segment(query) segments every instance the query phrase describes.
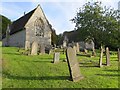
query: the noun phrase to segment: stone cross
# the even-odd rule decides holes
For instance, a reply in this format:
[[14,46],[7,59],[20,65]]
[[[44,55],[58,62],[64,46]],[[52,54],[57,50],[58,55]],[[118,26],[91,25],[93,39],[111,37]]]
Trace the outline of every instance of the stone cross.
[[32,44],[31,56],[32,55],[38,55],[38,43],[34,41]]
[[83,79],[83,77],[80,72],[79,64],[78,64],[76,56],[75,51],[72,47],[68,47],[66,51],[67,62],[68,64],[70,75],[71,79],[75,82],[79,81],[79,80]]
[[106,62],[107,66],[110,66],[110,56],[109,49],[110,48],[106,47]]
[[53,63],[58,63],[59,62],[60,54],[59,52],[55,52],[54,54]]
[[118,47],[118,60],[120,63],[120,51]]

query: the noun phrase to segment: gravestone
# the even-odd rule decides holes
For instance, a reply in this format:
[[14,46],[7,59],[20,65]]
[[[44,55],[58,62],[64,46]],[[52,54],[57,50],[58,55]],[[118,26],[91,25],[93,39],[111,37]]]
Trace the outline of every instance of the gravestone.
[[79,47],[80,49],[79,44],[79,43],[76,43],[76,52],[79,53]]
[[25,43],[25,50],[29,50],[30,48],[30,43],[31,42],[27,41]]
[[101,50],[100,54],[99,65],[101,67],[103,67],[102,62],[103,52],[104,50],[102,46],[101,47],[100,52]]
[[76,47],[77,46],[73,45],[73,49],[76,56]]
[[67,47],[67,42],[65,41],[63,41],[63,46],[64,48]]
[[38,53],[38,43],[37,42],[33,42],[32,45],[31,55],[37,55]]
[[83,79],[83,77],[80,72],[79,64],[78,64],[76,56],[75,51],[72,47],[68,47],[66,51],[67,62],[68,64],[70,75],[71,79],[75,82],[79,81],[79,80]]
[[45,54],[45,48],[44,44],[40,44],[40,54]]
[[110,56],[109,49],[110,48],[106,47],[106,62],[107,66],[110,66]]
[[49,55],[52,54],[52,49],[49,49]]
[[60,54],[59,52],[55,52],[54,54],[53,63],[58,63],[59,62]]
[[84,48],[84,53],[87,54],[88,53],[87,49]]
[[118,47],[118,60],[120,63],[120,51]]

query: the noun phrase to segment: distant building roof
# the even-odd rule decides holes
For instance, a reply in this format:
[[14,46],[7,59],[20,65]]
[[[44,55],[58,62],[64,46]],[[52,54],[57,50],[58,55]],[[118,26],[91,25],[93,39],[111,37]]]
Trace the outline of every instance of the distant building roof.
[[[10,25],[10,35],[11,35],[24,29],[25,29],[25,26],[28,21],[37,8],[40,6],[41,9],[44,15],[47,22],[50,27],[51,31],[52,29],[52,25],[50,24],[49,23],[40,5],[37,6],[37,7],[28,13],[21,17],[15,21]],[[6,36],[5,33],[2,37],[3,38],[7,37]]]
[[10,35],[22,30],[23,30],[25,25],[34,12],[36,9],[35,7],[35,9],[26,14],[15,21],[11,24],[10,29],[11,30]]

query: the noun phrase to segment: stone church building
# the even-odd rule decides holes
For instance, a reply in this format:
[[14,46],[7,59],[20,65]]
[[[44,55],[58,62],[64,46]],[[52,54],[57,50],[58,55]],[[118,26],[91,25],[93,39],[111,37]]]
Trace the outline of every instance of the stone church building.
[[4,35],[2,40],[3,46],[12,46],[19,47],[30,48],[30,47],[34,41],[38,43],[38,44],[42,44],[46,46],[50,46],[51,44],[51,37],[52,27],[49,23],[41,7],[40,6],[39,4],[35,9],[26,14],[15,21],[10,25],[8,27],[6,33],[6,35]]

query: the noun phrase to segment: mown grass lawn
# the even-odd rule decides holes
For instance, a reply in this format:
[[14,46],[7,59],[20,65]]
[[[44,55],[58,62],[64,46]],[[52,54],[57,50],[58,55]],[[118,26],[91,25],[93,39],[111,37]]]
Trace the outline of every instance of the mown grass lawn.
[[[84,77],[84,79],[78,82],[73,82],[70,80],[70,76],[67,64],[67,62],[63,62],[63,61],[65,58],[65,54],[62,54],[61,52],[60,58],[60,62],[56,64],[51,63],[52,60],[53,62],[53,55],[47,55],[49,54],[34,56],[29,56],[23,55],[16,51],[19,49],[15,47],[4,47],[2,48],[3,58],[3,73],[2,82],[3,80],[2,86],[4,88],[118,88],[118,76],[119,78],[118,71],[118,64],[117,55],[111,55],[111,66],[105,66],[101,68],[98,67],[99,59],[99,54],[98,52],[97,57],[88,57],[84,55],[81,53],[79,53],[83,55],[78,55],[77,58],[79,62],[81,72]],[[105,55],[103,59],[103,64],[105,64]]]

